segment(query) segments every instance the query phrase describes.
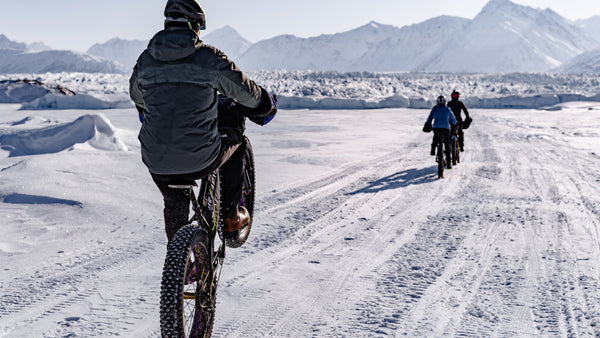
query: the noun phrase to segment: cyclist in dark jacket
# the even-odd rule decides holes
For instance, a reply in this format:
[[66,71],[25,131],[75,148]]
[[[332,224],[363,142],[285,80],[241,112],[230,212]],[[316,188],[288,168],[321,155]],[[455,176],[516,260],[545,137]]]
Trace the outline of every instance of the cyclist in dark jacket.
[[437,97],[437,103],[431,111],[425,124],[432,126],[434,134],[433,138],[433,142],[431,146],[431,156],[435,155],[435,147],[440,142],[444,142],[445,153],[447,166],[448,170],[452,168],[451,164],[450,135],[451,128],[457,124],[457,120],[451,110],[446,105],[446,99],[442,96]]
[[238,208],[236,201],[240,199],[245,147],[242,141],[243,116],[231,116],[223,118],[218,116],[218,93],[234,99],[245,108],[246,114],[252,121],[262,125],[266,123],[275,115],[277,108],[276,98],[247,77],[219,50],[202,42],[198,35],[205,25],[204,11],[196,0],[168,0],[165,10],[165,29],[157,33],[150,41],[147,48],[139,57],[130,80],[130,95],[140,113],[142,124],[139,136],[143,161],[164,198],[164,214],[167,237],[170,241],[177,230],[187,223],[189,214],[189,199],[183,190],[169,188],[168,184],[190,184],[220,167],[222,176],[222,209],[225,232],[234,232],[249,221],[249,213],[243,207]]
[[464,111],[466,119],[470,118],[468,111],[466,107],[463,102],[459,100],[460,93],[455,90],[451,93],[451,101],[446,104],[451,109],[455,116],[458,122],[457,130],[459,143],[460,152],[464,151],[464,140],[463,121],[461,111]]

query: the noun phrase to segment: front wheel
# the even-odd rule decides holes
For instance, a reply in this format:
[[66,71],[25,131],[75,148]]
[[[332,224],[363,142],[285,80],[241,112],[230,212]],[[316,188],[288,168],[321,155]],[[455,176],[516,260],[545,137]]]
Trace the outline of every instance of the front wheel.
[[162,337],[207,337],[211,335],[214,317],[216,298],[216,285],[209,252],[209,240],[210,236],[205,229],[192,225],[186,225],[179,230],[169,244],[163,270],[160,300],[160,321]]

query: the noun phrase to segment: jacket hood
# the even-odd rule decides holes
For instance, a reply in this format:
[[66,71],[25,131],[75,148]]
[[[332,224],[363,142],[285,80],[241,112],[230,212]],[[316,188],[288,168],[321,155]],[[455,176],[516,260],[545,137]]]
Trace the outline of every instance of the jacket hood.
[[187,28],[168,28],[157,33],[150,41],[148,45],[148,50],[152,57],[160,61],[175,61],[189,56],[195,52],[202,44],[202,42],[196,34],[191,30]]

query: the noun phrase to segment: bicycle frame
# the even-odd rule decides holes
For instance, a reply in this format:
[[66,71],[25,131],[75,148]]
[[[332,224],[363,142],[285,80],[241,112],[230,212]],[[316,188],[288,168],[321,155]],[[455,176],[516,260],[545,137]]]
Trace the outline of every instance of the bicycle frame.
[[[198,185],[170,185],[170,188],[183,189],[190,200],[192,204],[193,214],[189,220],[189,224],[194,224],[206,229],[209,234],[208,252],[211,254],[211,263],[209,273],[209,277],[211,287],[217,285],[220,277],[225,256],[225,244],[223,241],[215,252],[215,239],[217,232],[216,223],[214,219],[210,223],[206,218],[203,212],[214,197],[212,193],[216,187],[209,186],[209,178],[211,174],[209,176],[200,180],[200,187],[197,198],[193,189]],[[183,296],[188,299],[192,299],[196,297],[195,293]],[[201,199],[202,205],[197,201]]]

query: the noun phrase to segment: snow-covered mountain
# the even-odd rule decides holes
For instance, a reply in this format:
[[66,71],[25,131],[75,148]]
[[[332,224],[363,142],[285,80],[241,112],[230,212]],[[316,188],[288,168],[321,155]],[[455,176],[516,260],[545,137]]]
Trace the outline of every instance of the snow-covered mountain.
[[599,41],[600,41],[600,15],[597,15],[590,18],[576,21],[575,25],[582,29],[587,35]]
[[[477,73],[540,72],[555,70],[567,61],[582,62],[588,59],[572,59],[580,54],[600,47],[600,16],[574,22],[566,19],[549,9],[544,10],[516,4],[508,0],[491,0],[474,19],[445,16],[436,17],[420,23],[399,28],[394,26],[372,22],[349,31],[306,38],[289,35],[282,35],[252,44],[231,27],[226,26],[201,36],[205,42],[222,50],[245,71],[273,70],[302,71],[335,71],[342,72],[363,71],[378,72],[411,71]],[[91,47],[87,53],[119,63],[112,64],[97,58],[76,53],[65,55],[55,51],[51,54],[35,54],[28,45],[11,41],[0,34],[0,73],[15,72],[37,73],[46,71],[85,72],[129,72],[141,52],[147,45],[147,41],[114,39]],[[590,68],[584,64],[581,69]]]
[[87,54],[70,51],[51,50],[35,51],[29,50],[26,44],[12,41],[8,39],[5,35],[0,34],[0,73],[41,73],[50,72],[54,73],[67,72],[108,73],[118,73],[125,72],[125,68],[116,63]]
[[243,54],[252,44],[252,43],[239,34],[235,29],[229,26],[225,26],[213,31],[205,36],[201,36],[202,40],[207,44],[214,46],[225,53],[229,57],[235,60],[239,56]]
[[554,71],[565,73],[580,74],[600,74],[600,49],[594,49],[596,50],[589,51],[579,55],[568,61]]
[[[126,40],[118,38],[114,38],[106,42],[95,44],[88,49],[86,53],[109,60],[117,62],[128,69],[132,68],[135,64],[139,56],[147,47],[149,41],[143,40]],[[226,53],[229,57],[234,58],[245,52],[252,43],[241,36],[236,30],[229,26],[224,26],[202,37],[207,44],[213,45]]]
[[132,69],[136,62],[138,57],[144,50],[147,47],[148,41],[140,40],[123,40],[118,38],[114,38],[104,43],[95,44],[88,49],[86,53],[93,55],[109,60],[117,62],[128,69]]
[[316,37],[302,38],[291,35],[283,35],[258,42],[251,47],[236,61],[242,69],[257,70],[261,69],[270,70],[280,69],[291,70],[347,70],[353,68],[362,56],[378,46],[382,42],[400,34],[400,28],[393,26],[371,22],[365,25],[343,33],[321,35]]
[[26,44],[24,43],[16,42],[9,39],[4,34],[0,34],[0,50],[9,50],[13,51],[24,52],[28,49]]
[[308,70],[361,71],[416,71],[483,72],[530,72],[547,71],[584,52],[599,47],[600,43],[580,27],[549,9],[543,10],[516,4],[508,0],[491,0],[473,20],[445,16],[434,18],[419,24],[398,28],[373,22],[354,30],[342,33],[306,38],[284,35],[256,43],[238,61],[242,69],[259,70]]
[[417,68],[423,61],[437,54],[448,36],[452,36],[462,29],[469,21],[468,19],[448,16],[440,16],[418,24],[403,27],[396,31],[392,31],[391,36],[382,41],[355,60],[348,70],[353,71],[409,71]]
[[35,42],[27,44],[27,50],[31,52],[36,52],[52,50],[52,49],[54,49],[47,45],[42,42]]
[[431,71],[472,72],[532,72],[545,71],[558,66],[576,55],[599,46],[598,42],[590,38],[577,27],[550,9],[542,10],[516,4],[507,0],[491,0],[482,10],[460,33],[449,37],[448,41],[435,57],[421,66],[418,70]]
[[69,51],[52,50],[32,53],[7,50],[0,50],[0,73],[42,73],[49,72],[53,73],[68,72],[103,73],[121,73],[126,70],[120,65],[113,62],[86,54]]

